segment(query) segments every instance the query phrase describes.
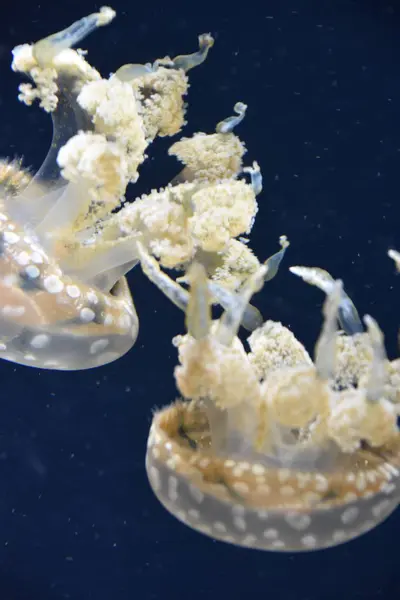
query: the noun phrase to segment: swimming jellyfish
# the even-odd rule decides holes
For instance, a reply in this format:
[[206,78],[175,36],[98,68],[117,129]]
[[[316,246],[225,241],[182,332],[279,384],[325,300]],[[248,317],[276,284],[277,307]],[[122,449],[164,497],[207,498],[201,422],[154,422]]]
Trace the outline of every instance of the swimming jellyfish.
[[[146,467],[152,489],[165,508],[186,525],[211,537],[240,546],[275,551],[300,551],[321,549],[346,542],[372,529],[387,517],[400,503],[400,437],[397,419],[399,412],[398,382],[400,373],[398,361],[387,361],[381,330],[372,316],[364,316],[365,332],[356,310],[342,310],[351,303],[340,281],[334,281],[325,271],[303,267],[292,268],[294,272],[313,285],[323,272],[327,297],[323,308],[324,322],[313,360],[291,331],[278,322],[266,320],[248,336],[249,353],[236,335],[252,295],[261,289],[268,271],[268,261],[248,277],[219,320],[211,320],[212,289],[203,264],[194,262],[185,278],[191,290],[177,289],[177,284],[153,267],[151,279],[170,297],[182,299],[177,305],[185,309],[187,333],[174,338],[180,363],[175,370],[175,379],[182,398],[167,407],[155,412],[148,441]],[[142,262],[145,273],[154,260],[143,252]],[[344,329],[338,332],[338,321]],[[353,336],[344,331],[357,331]]]
[[[128,64],[121,67],[106,80],[88,63],[84,51],[71,49],[95,29],[108,24],[115,18],[115,11],[103,6],[99,11],[81,19],[65,29],[33,44],[22,44],[13,50],[12,70],[27,75],[31,82],[19,85],[19,100],[29,106],[36,101],[53,119],[53,139],[47,157],[35,176],[24,170],[19,161],[0,160],[0,357],[13,362],[43,368],[69,370],[91,368],[111,362],[126,353],[134,345],[138,332],[138,318],[124,275],[139,262],[135,243],[139,238],[152,253],[167,262],[183,262],[195,246],[182,236],[183,254],[176,251],[161,232],[165,204],[156,207],[155,191],[122,210],[127,184],[136,182],[149,145],[158,136],[176,135],[184,124],[186,106],[183,99],[188,89],[187,72],[204,61],[214,41],[209,34],[199,35],[199,49],[192,54],[160,59],[146,65]],[[232,169],[239,168],[244,150],[240,144],[232,154]]]

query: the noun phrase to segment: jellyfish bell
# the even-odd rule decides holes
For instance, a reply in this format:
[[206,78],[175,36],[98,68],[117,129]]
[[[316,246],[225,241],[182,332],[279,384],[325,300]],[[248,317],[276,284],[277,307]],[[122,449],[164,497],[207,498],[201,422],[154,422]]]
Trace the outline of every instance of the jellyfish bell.
[[[191,279],[191,310],[186,310],[188,334],[174,339],[179,351],[180,365],[174,370],[178,388],[184,398],[155,413],[149,437],[146,461],[148,477],[154,493],[168,511],[188,526],[213,538],[240,546],[273,551],[302,551],[323,549],[349,541],[374,528],[391,514],[400,503],[400,438],[389,363],[385,356],[381,332],[372,317],[366,317],[367,332],[355,334],[363,338],[356,345],[351,337],[338,334],[337,327],[343,295],[342,282],[334,282],[325,302],[323,328],[316,347],[314,363],[292,333],[280,324],[268,321],[252,333],[249,339],[251,351],[247,355],[236,333],[244,305],[259,285],[254,280],[241,291],[218,323],[209,320],[205,289],[210,289],[200,272]],[[345,386],[350,370],[357,381]],[[360,352],[359,347],[368,347],[369,352]]]
[[277,551],[299,551],[328,548],[351,540],[377,526],[396,509],[400,501],[400,439],[378,449],[365,446],[350,457],[339,456],[330,470],[314,468],[313,461],[296,470],[291,464],[279,466],[271,464],[261,457],[215,454],[212,449],[211,434],[206,411],[192,403],[176,403],[155,414],[150,432],[146,461],[148,477],[154,493],[167,510],[186,525],[213,538],[240,546]]

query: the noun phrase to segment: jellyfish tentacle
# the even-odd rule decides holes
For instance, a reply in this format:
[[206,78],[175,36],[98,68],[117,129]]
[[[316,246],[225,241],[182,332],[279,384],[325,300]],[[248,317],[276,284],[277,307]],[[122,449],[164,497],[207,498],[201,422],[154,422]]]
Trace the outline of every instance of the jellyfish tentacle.
[[335,370],[336,346],[337,320],[339,307],[343,291],[342,281],[337,280],[333,285],[327,296],[324,306],[323,312],[324,316],[324,321],[321,333],[315,348],[315,365],[318,376],[323,380],[329,381],[333,379]]
[[[340,325],[347,335],[353,335],[364,331],[357,309],[347,293],[343,289],[338,315]],[[335,281],[331,275],[326,271],[322,269],[313,267],[294,266],[289,269],[291,273],[295,274],[311,285],[316,286],[327,294],[331,289]]]
[[[178,282],[190,283],[194,275],[189,273],[180,277],[175,281],[161,271],[159,264],[145,249],[141,242],[137,242],[138,253],[143,271],[148,278],[181,310],[186,312],[190,301],[190,294]],[[242,309],[240,324],[248,331],[253,331],[262,324],[262,316],[258,309],[250,304],[239,300],[237,294],[221,285],[206,278],[205,281],[207,285],[207,295],[211,295],[213,302],[217,301],[226,311],[236,311],[240,302]],[[261,271],[267,273],[267,267]],[[193,263],[194,265],[199,264],[201,267],[201,263]]]
[[181,69],[186,72],[193,68],[198,66],[204,62],[207,57],[208,52],[214,44],[214,40],[210,33],[201,34],[198,38],[199,46],[199,50],[196,52],[189,55],[180,55],[172,59],[171,63],[174,69]]
[[250,298],[262,288],[267,270],[267,265],[262,265],[245,283],[240,291],[235,297],[236,301],[231,307],[224,312],[219,322],[216,337],[221,344],[229,346],[236,336],[246,311]]
[[286,235],[282,235],[279,239],[279,243],[282,249],[275,253],[267,259],[264,263],[267,267],[267,269],[264,280],[265,282],[269,281],[275,277],[279,269],[281,263],[285,255],[286,251],[290,244],[289,240],[288,240]]
[[211,310],[212,302],[205,269],[201,264],[195,262],[190,266],[187,276],[190,286],[189,300],[186,311],[186,328],[190,336],[195,340],[203,340],[209,335],[211,327]]
[[[254,306],[250,304],[247,304],[242,315],[241,325],[248,331],[251,332],[261,326],[263,322],[263,318],[259,310]],[[223,286],[211,280],[208,283],[211,294],[218,300],[221,305],[226,311],[235,301],[235,294]]]
[[[37,64],[32,63],[29,70],[33,80],[43,86],[43,90],[38,90],[38,97],[47,92],[49,101],[42,95],[41,100],[44,106],[51,114],[53,122],[53,136],[50,148],[45,160],[24,194],[25,199],[35,196],[38,186],[45,185],[48,191],[58,188],[66,183],[60,176],[57,161],[58,152],[70,138],[81,130],[91,130],[92,126],[90,118],[76,101],[81,86],[77,84],[81,75],[67,63],[58,67],[58,74],[56,74],[54,61],[61,53],[75,45],[96,29],[111,22],[116,13],[110,7],[102,7],[98,13],[94,13],[77,21],[65,29],[36,42],[31,48],[32,58]],[[19,46],[13,52],[15,70],[24,70],[19,64],[27,53],[26,46]],[[39,221],[41,216],[51,205],[52,198],[48,197],[47,201],[39,213],[39,207],[33,208],[29,211],[30,218]],[[18,210],[29,210],[26,201]],[[28,86],[22,85],[21,90],[28,92]]]
[[370,340],[373,353],[373,359],[370,367],[369,378],[366,387],[366,397],[369,402],[376,402],[385,395],[385,385],[387,381],[387,375],[386,364],[387,358],[384,343],[384,339],[383,334],[378,324],[374,318],[369,315],[365,315],[364,318]]
[[137,242],[137,247],[142,269],[144,273],[164,294],[174,304],[182,311],[186,311],[189,301],[189,293],[167,275],[162,272],[158,263],[145,249],[143,245],[139,242]]
[[237,127],[245,117],[248,106],[242,102],[238,102],[234,105],[233,109],[236,114],[237,115],[228,117],[223,120],[216,125],[216,133],[222,133],[224,134],[231,133],[235,127]]
[[108,24],[113,20],[116,15],[115,11],[109,7],[103,6],[98,13],[93,13],[80,19],[61,31],[51,35],[38,42],[34,46],[34,55],[38,62],[43,65],[47,65],[51,64],[55,56],[65,49],[70,48],[78,43],[95,30],[100,27]]

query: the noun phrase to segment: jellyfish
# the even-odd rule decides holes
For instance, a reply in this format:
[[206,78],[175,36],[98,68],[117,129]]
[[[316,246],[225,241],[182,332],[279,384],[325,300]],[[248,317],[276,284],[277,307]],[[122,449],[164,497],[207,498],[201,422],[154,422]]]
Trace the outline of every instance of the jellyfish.
[[[193,262],[184,279],[190,290],[181,288],[157,268],[151,271],[152,281],[185,312],[187,332],[174,338],[173,343],[180,355],[175,377],[180,399],[154,413],[148,440],[146,466],[149,482],[156,496],[166,509],[184,524],[210,537],[243,547],[284,552],[319,550],[347,542],[374,528],[396,509],[400,501],[400,436],[397,420],[400,406],[397,394],[399,371],[398,363],[386,358],[382,331],[370,315],[364,317],[365,330],[361,328],[357,311],[344,291],[342,282],[331,278],[324,270],[298,266],[291,270],[313,285],[323,276],[326,298],[323,310],[324,322],[312,358],[290,330],[280,323],[268,320],[258,325],[247,339],[249,352],[237,335],[253,294],[259,291],[268,279],[268,260],[248,276],[238,291],[233,291],[220,319],[212,321],[213,290],[206,269],[200,262]],[[144,253],[141,258],[143,269],[147,272],[153,259]]]
[[[222,183],[210,181],[195,185],[188,182],[158,193],[165,201],[157,206],[157,191],[123,208],[127,185],[136,182],[148,147],[156,138],[175,135],[183,127],[186,107],[183,99],[188,89],[188,71],[204,61],[214,41],[210,34],[199,35],[199,51],[173,58],[166,57],[144,65],[126,64],[105,80],[86,60],[84,52],[71,48],[96,29],[109,24],[115,18],[115,10],[103,6],[99,11],[79,20],[68,27],[33,44],[22,44],[13,50],[12,70],[28,77],[30,82],[19,85],[19,100],[29,106],[35,102],[53,118],[53,137],[50,149],[41,167],[33,177],[18,161],[0,160],[0,358],[34,367],[64,370],[86,369],[103,365],[122,357],[133,345],[138,335],[138,316],[124,275],[139,262],[136,243],[139,239],[166,264],[183,265],[200,246],[212,253],[216,244],[222,244],[247,230],[256,210],[254,196],[246,182],[232,181],[237,197],[244,196],[241,206],[248,209],[241,219],[225,229],[222,240],[211,243],[204,214],[213,210],[207,203],[207,193],[213,191],[223,201]],[[183,198],[191,205],[195,194],[199,209],[182,214],[182,232],[177,226],[162,232],[165,210],[180,212]],[[190,217],[201,242],[192,242],[186,224]],[[237,142],[235,163],[239,170],[243,145]],[[233,123],[219,139],[236,140],[232,133]],[[171,243],[174,236],[182,243]]]

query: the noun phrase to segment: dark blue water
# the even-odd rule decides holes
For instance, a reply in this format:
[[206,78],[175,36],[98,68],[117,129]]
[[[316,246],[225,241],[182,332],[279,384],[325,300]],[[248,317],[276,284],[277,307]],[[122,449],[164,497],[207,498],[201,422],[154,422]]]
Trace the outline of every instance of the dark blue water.
[[[397,2],[284,0],[234,6],[224,0],[208,3],[131,2],[116,0],[117,20],[85,41],[90,61],[106,75],[125,62],[140,63],[195,50],[197,33],[211,31],[217,41],[205,64],[191,73],[187,134],[198,130],[211,131],[239,99],[250,106],[239,133],[248,146],[248,163],[257,158],[264,175],[264,189],[251,244],[261,259],[276,251],[278,236],[285,233],[292,242],[281,272],[255,300],[265,317],[285,322],[311,350],[319,331],[322,293],[302,284],[286,271],[290,264],[319,265],[342,279],[361,314],[372,313],[385,331],[389,354],[395,357],[400,316],[400,283],[386,254],[388,247],[400,247],[400,9]],[[144,467],[146,439],[154,407],[172,402],[176,394],[172,373],[177,357],[170,338],[183,330],[183,318],[137,270],[129,278],[142,326],[138,342],[128,355],[110,366],[79,373],[47,372],[0,363],[0,600],[187,600],[261,598],[289,600],[367,600],[400,597],[399,512],[370,534],[333,550],[301,555],[283,555],[239,549],[209,540],[179,524],[158,504],[147,483]],[[16,101],[18,78],[9,70],[10,50],[18,43],[39,39],[100,7],[89,1],[8,3],[1,7],[0,36],[0,155],[24,155],[25,164],[39,167],[51,135],[50,120],[35,108],[28,109]],[[165,184],[177,173],[174,160],[165,158],[166,140],[151,147],[152,156],[133,195]]]

